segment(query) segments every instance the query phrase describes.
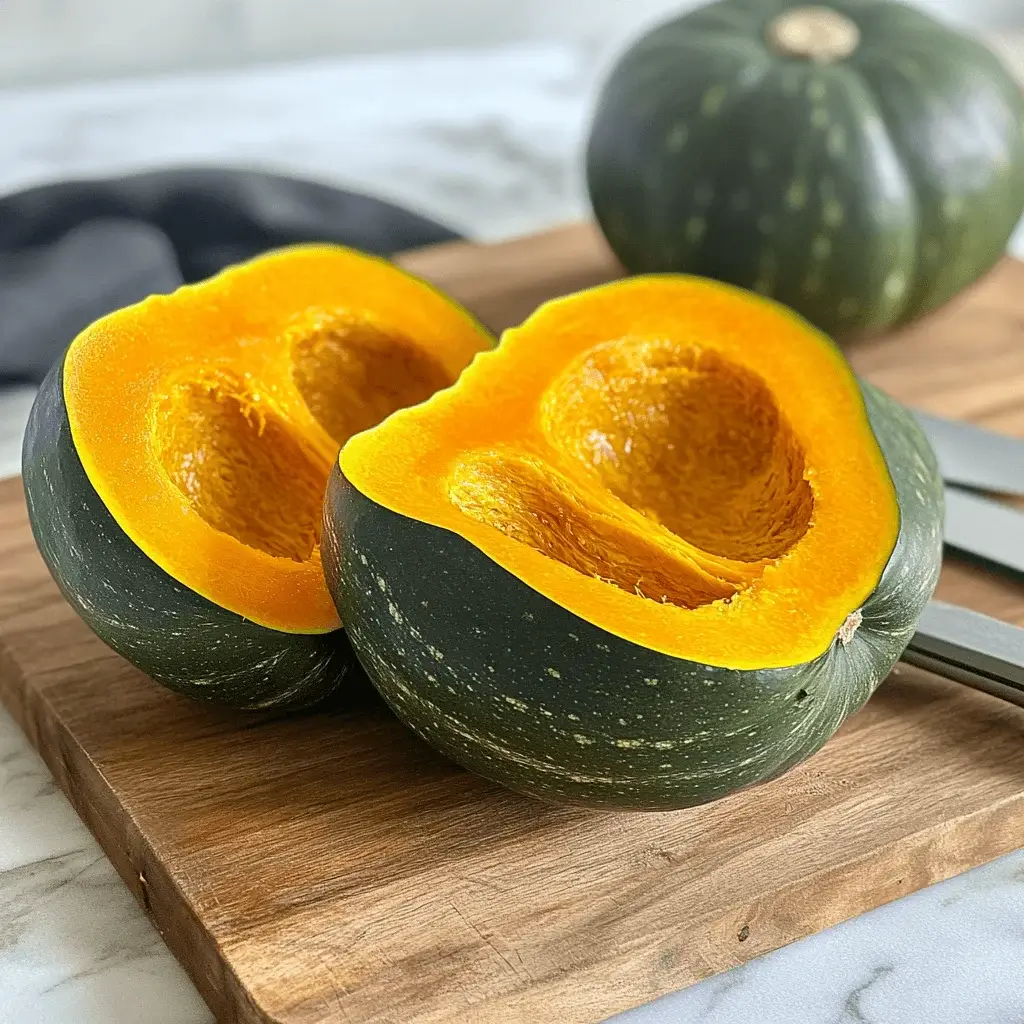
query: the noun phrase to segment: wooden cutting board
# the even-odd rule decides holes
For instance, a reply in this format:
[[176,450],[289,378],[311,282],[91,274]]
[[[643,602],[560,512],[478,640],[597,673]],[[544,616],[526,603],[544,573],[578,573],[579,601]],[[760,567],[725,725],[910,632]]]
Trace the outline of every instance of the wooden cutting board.
[[[904,666],[818,755],[780,780],[700,809],[645,815],[559,809],[527,800],[463,772],[422,745],[367,692],[319,712],[293,717],[241,715],[194,706],[151,683],[98,642],[60,598],[32,545],[18,481],[0,484],[0,694],[221,1020],[297,1024],[388,1022],[592,1023],[1014,849],[1024,838],[1024,711]],[[1024,434],[1024,266],[1008,260],[972,293],[907,334],[856,345],[852,355],[861,372],[909,403]],[[617,268],[592,228],[579,226],[501,245],[455,245],[411,254],[402,262],[450,289],[496,328],[519,320],[542,299],[615,276]],[[954,562],[944,572],[940,596],[1024,624],[1024,585]]]

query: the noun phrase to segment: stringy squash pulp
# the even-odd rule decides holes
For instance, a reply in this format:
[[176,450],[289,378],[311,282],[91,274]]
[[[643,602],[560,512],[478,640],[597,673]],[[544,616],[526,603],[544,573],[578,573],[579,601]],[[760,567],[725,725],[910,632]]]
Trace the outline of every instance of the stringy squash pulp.
[[708,665],[739,669],[791,666],[821,656],[877,585],[898,537],[900,517],[893,483],[866,414],[856,379],[834,344],[799,318],[774,303],[705,279],[670,276],[631,279],[549,303],[519,328],[506,332],[498,349],[478,356],[454,386],[352,438],[342,450],[339,466],[351,486],[381,507],[458,534],[530,587],[588,622],[645,648]]

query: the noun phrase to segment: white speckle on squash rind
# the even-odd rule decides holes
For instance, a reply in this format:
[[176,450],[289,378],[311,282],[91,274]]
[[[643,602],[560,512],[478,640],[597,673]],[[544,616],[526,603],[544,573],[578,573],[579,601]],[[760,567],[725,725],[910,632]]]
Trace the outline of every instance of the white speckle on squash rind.
[[905,275],[895,270],[886,277],[883,288],[886,297],[894,301],[899,299],[905,294],[907,286],[907,281]]
[[807,92],[808,98],[815,104],[821,103],[827,96],[827,87],[825,83],[821,78],[816,77],[811,79],[808,85]]
[[822,213],[823,221],[829,228],[837,228],[843,225],[845,218],[845,212],[841,203],[837,199],[831,198],[824,203]]
[[688,141],[689,135],[689,131],[688,126],[684,123],[678,123],[671,129],[666,137],[665,146],[666,150],[671,153],[677,153],[681,151]]
[[826,146],[828,154],[835,159],[839,159],[845,156],[847,148],[847,140],[846,129],[841,125],[832,125],[828,132],[827,137]]
[[707,225],[703,217],[692,217],[687,220],[684,231],[687,241],[694,244],[700,242],[705,233]]
[[707,119],[715,118],[720,113],[728,93],[724,85],[719,84],[711,87],[703,94],[700,104],[700,110],[701,116]]

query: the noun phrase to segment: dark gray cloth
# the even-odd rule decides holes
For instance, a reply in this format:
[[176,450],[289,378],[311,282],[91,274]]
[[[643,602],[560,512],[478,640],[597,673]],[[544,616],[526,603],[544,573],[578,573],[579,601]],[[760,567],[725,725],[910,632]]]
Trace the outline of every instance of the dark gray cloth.
[[380,255],[458,238],[452,230],[381,200],[310,182],[250,171],[182,169],[140,174],[113,180],[72,182],[43,186],[0,198],[0,381],[40,380],[76,334],[95,318],[154,293],[171,291],[181,283],[200,280],[227,266],[279,246],[304,241],[331,241]]
[[96,318],[154,293],[173,291],[182,281],[174,250],[162,231],[142,221],[104,220],[86,221],[55,242],[0,254],[0,378],[38,381],[75,335]]

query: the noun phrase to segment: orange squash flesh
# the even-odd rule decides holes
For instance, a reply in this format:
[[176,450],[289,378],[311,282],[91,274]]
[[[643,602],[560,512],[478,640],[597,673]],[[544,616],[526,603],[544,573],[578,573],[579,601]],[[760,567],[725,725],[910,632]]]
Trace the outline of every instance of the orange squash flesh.
[[87,476],[120,527],[165,572],[213,602],[266,627],[289,632],[327,632],[341,625],[321,573],[319,538],[324,485],[337,451],[350,435],[452,383],[474,354],[492,343],[488,335],[467,313],[423,282],[382,260],[335,246],[313,245],[280,250],[168,296],[157,296],[98,321],[72,342],[64,362],[64,394],[72,436]]
[[782,667],[809,661],[827,649],[849,616],[875,589],[898,537],[899,513],[893,482],[870,426],[856,380],[836,346],[795,315],[773,303],[719,283],[679,276],[633,278],[549,303],[518,328],[506,332],[497,350],[477,356],[455,386],[351,439],[340,452],[340,468],[355,489],[393,512],[456,532],[525,583],[588,622],[649,649],[709,665],[740,669]]

